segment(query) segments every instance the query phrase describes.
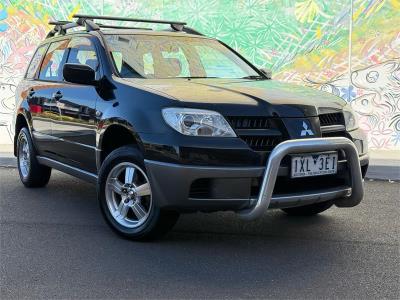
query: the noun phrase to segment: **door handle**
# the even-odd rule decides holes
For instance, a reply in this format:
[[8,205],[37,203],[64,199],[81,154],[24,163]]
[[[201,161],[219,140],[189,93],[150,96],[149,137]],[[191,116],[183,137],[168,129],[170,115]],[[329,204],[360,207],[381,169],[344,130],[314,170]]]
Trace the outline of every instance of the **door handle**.
[[32,98],[35,93],[35,90],[32,88],[31,88],[28,93],[28,97],[29,99]]
[[52,95],[52,98],[56,100],[58,100],[62,98],[63,96],[61,92],[59,91],[58,91]]

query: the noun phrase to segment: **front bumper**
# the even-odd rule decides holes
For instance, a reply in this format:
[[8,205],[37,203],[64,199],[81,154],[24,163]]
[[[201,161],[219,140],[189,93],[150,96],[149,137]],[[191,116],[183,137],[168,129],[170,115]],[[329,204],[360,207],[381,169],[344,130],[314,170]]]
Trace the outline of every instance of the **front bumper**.
[[[252,219],[257,217],[269,208],[280,208],[304,205],[335,199],[338,206],[355,206],[361,201],[363,195],[362,178],[360,164],[366,170],[368,163],[368,155],[359,156],[353,142],[345,138],[337,137],[335,138],[317,138],[286,141],[278,145],[269,156],[266,167],[219,167],[186,165],[162,162],[150,160],[145,160],[147,170],[151,180],[153,195],[160,207],[182,211],[206,211],[229,210],[237,211],[246,218]],[[317,188],[311,187],[307,190],[299,191],[292,191],[290,187],[283,193],[273,193],[277,177],[284,178],[288,176],[289,169],[280,163],[288,154],[326,151],[341,150],[345,152],[346,160],[339,162],[338,169],[349,178],[338,185]],[[196,183],[207,182],[205,186],[207,190],[205,194],[193,193]],[[254,194],[254,182],[258,180],[260,183]],[[316,182],[324,175],[310,179]]]

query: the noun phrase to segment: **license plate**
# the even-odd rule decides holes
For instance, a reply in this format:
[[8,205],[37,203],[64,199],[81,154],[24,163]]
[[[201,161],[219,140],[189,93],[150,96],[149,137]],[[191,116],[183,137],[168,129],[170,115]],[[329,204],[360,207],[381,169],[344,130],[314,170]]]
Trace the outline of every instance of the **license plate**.
[[337,151],[333,153],[325,154],[316,154],[297,156],[292,156],[291,167],[291,177],[293,178],[315,176],[333,174],[337,174],[337,164],[338,156]]

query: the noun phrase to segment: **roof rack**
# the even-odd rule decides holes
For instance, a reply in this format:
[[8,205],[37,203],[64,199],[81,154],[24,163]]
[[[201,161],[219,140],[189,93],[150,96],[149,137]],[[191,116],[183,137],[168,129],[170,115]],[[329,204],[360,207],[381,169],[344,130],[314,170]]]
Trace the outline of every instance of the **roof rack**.
[[183,26],[187,24],[186,22],[173,21],[159,20],[151,20],[147,19],[129,18],[122,17],[104,16],[85,15],[79,14],[75,14],[74,13],[73,18],[83,19],[100,20],[106,20],[121,21],[125,21],[143,23],[166,24],[171,24],[169,25],[173,26],[177,25],[177,29],[179,26]]
[[189,27],[185,26],[188,23],[176,21],[157,20],[153,20],[121,17],[103,16],[86,15],[78,14],[74,14],[73,17],[79,19],[76,21],[50,21],[49,24],[56,26],[48,34],[46,38],[53,37],[57,33],[62,35],[66,34],[67,30],[73,28],[82,26],[86,27],[86,30],[89,31],[100,30],[100,28],[128,29],[148,30],[152,30],[151,28],[147,28],[135,27],[124,26],[108,25],[99,23],[95,23],[94,20],[101,20],[124,21],[141,23],[164,24],[169,24],[174,31],[182,31],[191,34],[202,35],[201,33]]
[[54,37],[56,33],[62,35],[66,34],[67,30],[71,29],[76,27],[85,26],[87,31],[91,31],[98,30],[100,29],[99,25],[98,25],[91,20],[90,19],[84,20],[80,20],[79,18],[76,22],[64,21],[51,21],[50,20],[49,25],[55,25],[55,27],[47,34],[46,38]]
[[[150,28],[142,27],[138,27],[124,26],[110,25],[99,23],[94,23],[97,25],[101,28],[120,29],[128,29],[147,30],[153,30]],[[60,25],[62,26],[67,24],[74,23],[70,21],[63,21],[57,20],[59,21],[51,21],[47,24],[52,25]]]

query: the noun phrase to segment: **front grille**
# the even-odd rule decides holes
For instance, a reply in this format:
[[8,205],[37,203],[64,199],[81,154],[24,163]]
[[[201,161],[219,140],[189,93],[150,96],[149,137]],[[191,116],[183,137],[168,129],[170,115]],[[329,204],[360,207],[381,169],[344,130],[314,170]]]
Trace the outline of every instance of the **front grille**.
[[279,129],[279,124],[280,120],[261,116],[231,116],[226,118],[231,126],[242,140],[247,143],[250,148],[256,151],[270,151],[278,144],[284,140]]
[[277,145],[281,142],[282,142],[282,137],[278,136],[240,136],[253,150],[260,151],[270,151]]
[[323,114],[319,115],[320,127],[324,126],[341,125],[345,125],[343,113],[339,112],[337,113],[331,113]]
[[270,118],[262,117],[246,117],[240,116],[238,117],[227,117],[228,121],[233,128],[236,129],[269,129],[273,128],[272,121]]

